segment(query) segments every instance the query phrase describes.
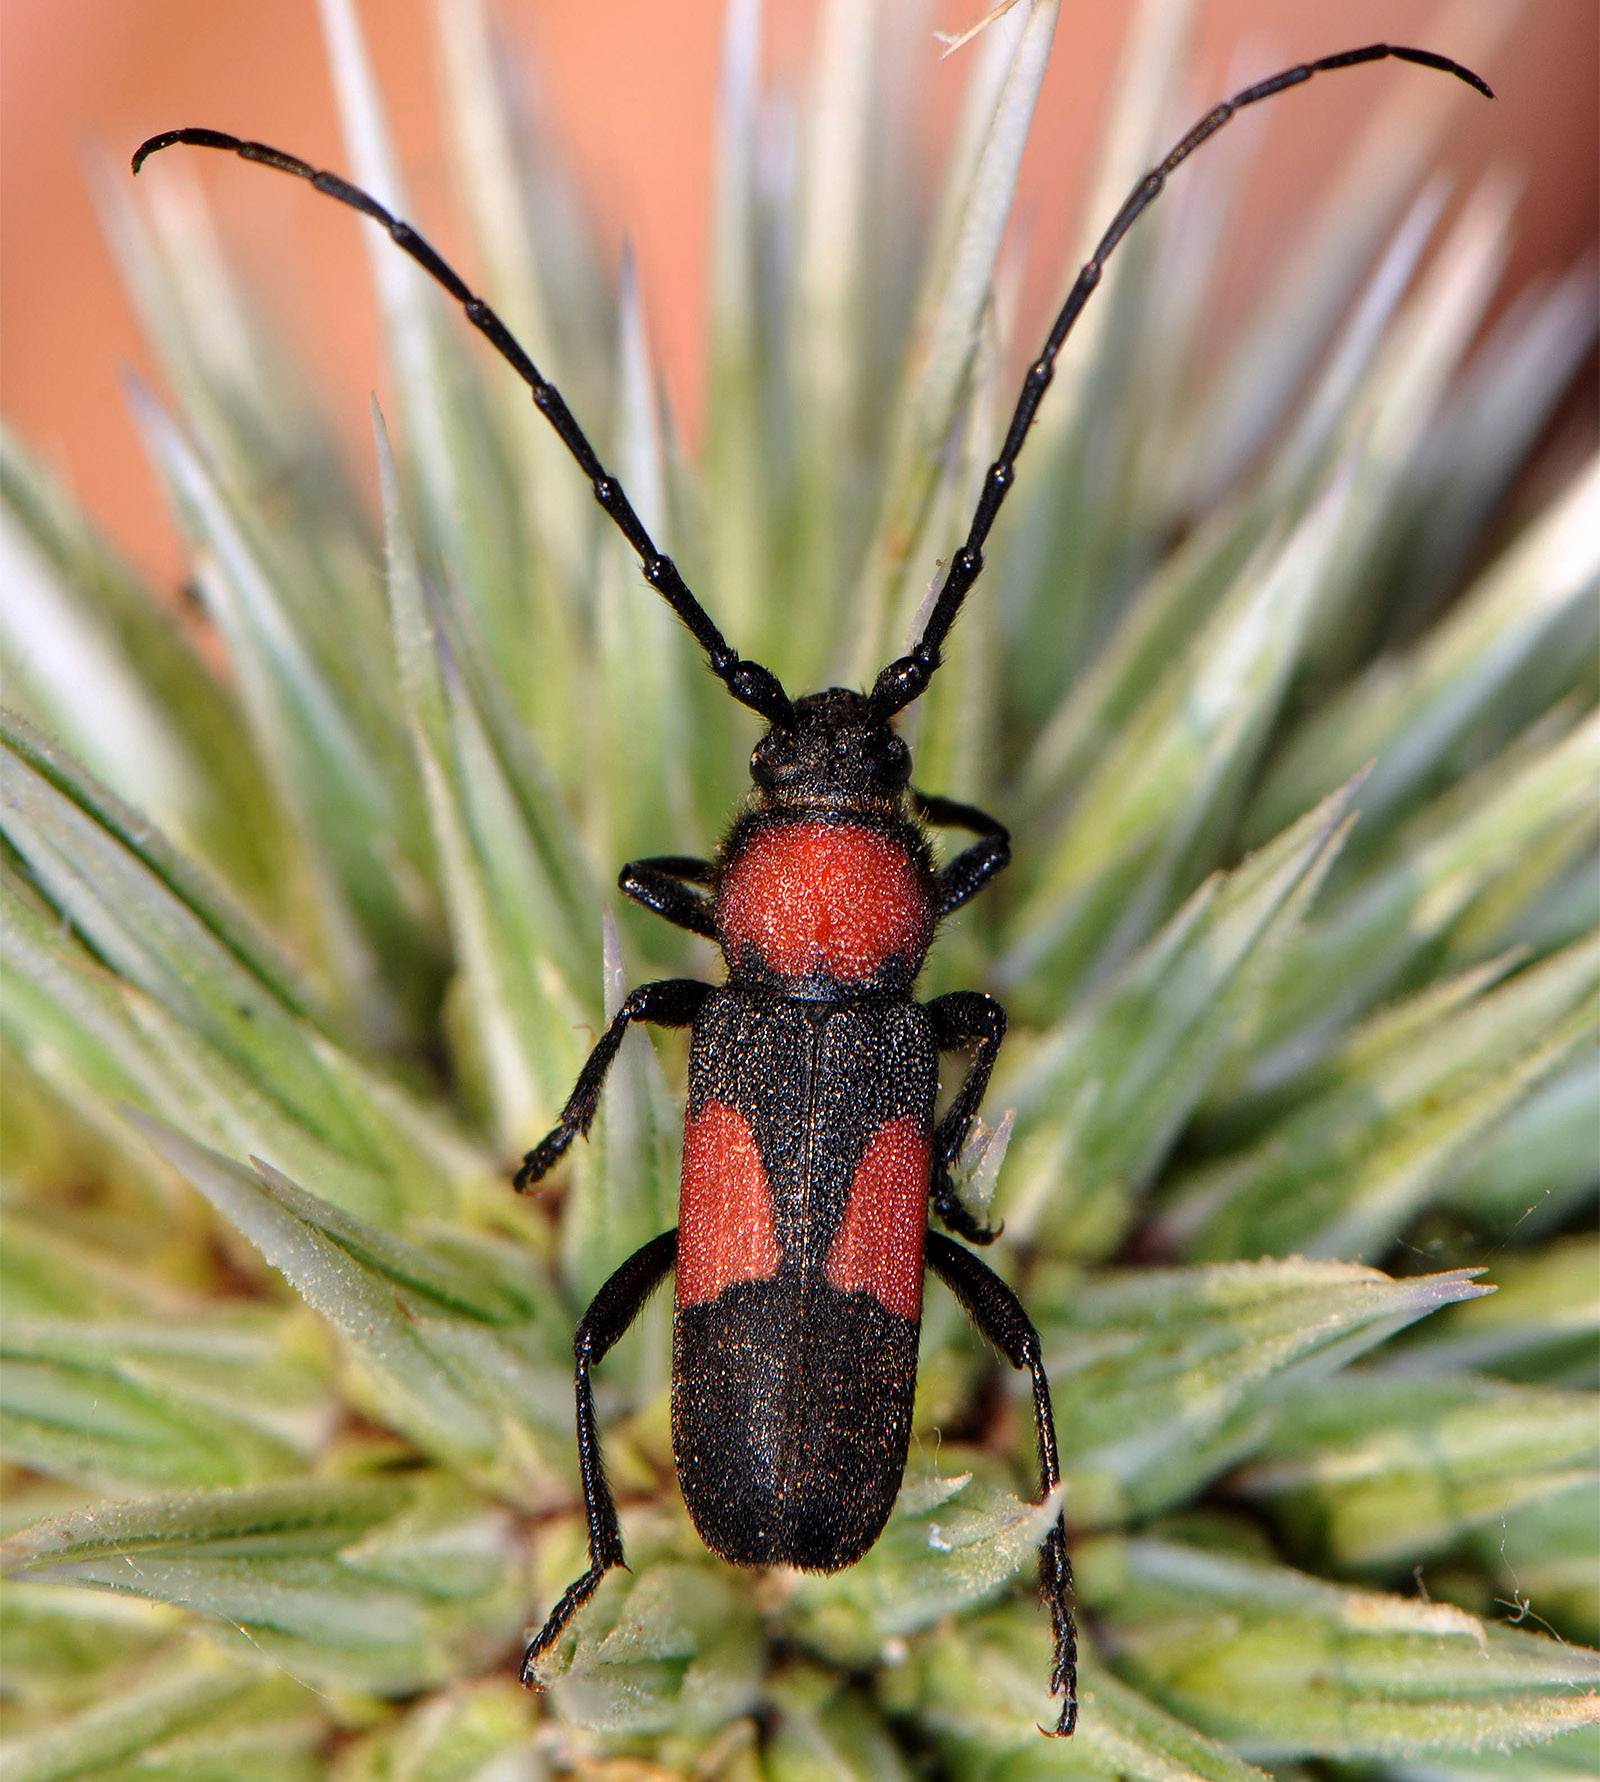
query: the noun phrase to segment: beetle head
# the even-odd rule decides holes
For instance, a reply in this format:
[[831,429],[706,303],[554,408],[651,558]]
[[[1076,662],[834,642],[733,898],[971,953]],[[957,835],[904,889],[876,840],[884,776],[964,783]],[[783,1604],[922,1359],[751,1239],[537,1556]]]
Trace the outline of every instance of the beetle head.
[[910,749],[863,694],[836,686],[794,702],[795,723],[791,726],[773,725],[759,741],[751,757],[751,775],[766,803],[788,806],[865,804],[898,806],[911,775]]

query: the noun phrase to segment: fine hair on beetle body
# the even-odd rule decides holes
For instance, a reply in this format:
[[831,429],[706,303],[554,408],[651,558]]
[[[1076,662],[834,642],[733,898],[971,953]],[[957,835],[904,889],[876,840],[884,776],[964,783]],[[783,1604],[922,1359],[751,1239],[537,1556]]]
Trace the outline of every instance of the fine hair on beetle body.
[[[555,1604],[523,1658],[523,1681],[539,1684],[539,1663],[625,1552],[603,1466],[590,1375],[669,1273],[674,1275],[672,1426],[676,1467],[689,1515],[709,1548],[735,1564],[840,1571],[877,1542],[898,1494],[908,1452],[925,1272],[937,1275],[992,1345],[1031,1381],[1040,1493],[1047,1500],[1062,1480],[1039,1334],[1013,1290],[974,1252],[996,1238],[961,1202],[953,1179],[1005,1035],[1005,1010],[987,994],[959,990],[919,1003],[912,990],[942,920],[980,892],[1012,857],[1006,825],[980,808],[913,788],[911,753],[893,721],[929,687],[959,612],[984,567],[984,549],[1062,348],[1117,245],[1180,164],[1242,109],[1327,72],[1390,58],[1454,76],[1488,95],[1478,75],[1431,50],[1374,43],[1291,67],[1213,106],[1131,190],[1079,273],[1027,373],[1001,446],[915,642],[861,691],[837,687],[793,698],[771,671],[733,648],[651,536],[564,401],[493,311],[410,225],[343,178],[270,146],[210,128],[171,129],[143,143],[132,166],[175,144],[223,150],[294,176],[372,219],[446,291],[522,380],[639,559],[645,578],[688,628],[727,691],[766,723],[749,761],[754,791],[713,859],[663,855],[627,863],[617,882],[628,899],[720,947],[727,973],[720,984],[680,977],[635,987],[598,1039],[553,1129],[525,1156],[515,1186],[531,1190],[589,1128],[626,1029],[637,1023],[691,1030],[679,1221],[631,1255],[600,1288],[575,1331],[577,1439],[590,1563]],[[1053,1628],[1054,1734],[1069,1735],[1078,1721],[1077,1644],[1064,1517],[1055,1516],[1039,1548],[1039,1585]],[[970,1060],[942,1113],[936,1110],[941,1056],[958,1052]],[[928,831],[953,829],[970,839],[939,866]]]

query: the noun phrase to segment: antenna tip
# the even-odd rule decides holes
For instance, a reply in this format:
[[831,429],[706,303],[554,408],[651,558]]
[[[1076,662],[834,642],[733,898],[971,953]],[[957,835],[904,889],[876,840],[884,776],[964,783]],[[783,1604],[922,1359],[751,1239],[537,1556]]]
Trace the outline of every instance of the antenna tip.
[[1437,52],[1406,46],[1387,46],[1390,53],[1398,59],[1453,75],[1486,97],[1492,99],[1497,97],[1487,82],[1473,70],[1454,60]]
[[181,133],[176,131],[168,131],[150,137],[143,141],[135,151],[131,160],[132,173],[136,176],[140,171],[144,163],[150,156],[177,141]]

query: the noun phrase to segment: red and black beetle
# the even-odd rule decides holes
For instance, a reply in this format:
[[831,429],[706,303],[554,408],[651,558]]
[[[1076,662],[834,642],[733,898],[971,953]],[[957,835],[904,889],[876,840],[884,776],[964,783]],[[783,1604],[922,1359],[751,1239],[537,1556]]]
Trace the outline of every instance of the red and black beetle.
[[[835,1571],[858,1561],[878,1539],[900,1488],[910,1433],[924,1269],[931,1267],[1010,1363],[1031,1373],[1042,1492],[1060,1483],[1050,1396],[1036,1331],[1013,1291],[969,1250],[928,1227],[928,1209],[972,1244],[993,1241],[958,1200],[950,1175],[981,1102],[1007,1023],[998,1002],[963,991],[918,1004],[911,991],[940,920],[974,896],[1010,859],[1007,829],[980,809],[912,790],[910,754],[891,722],[928,687],[947,635],[983,563],[982,551],[1060,350],[1116,245],[1176,167],[1241,109],[1328,70],[1393,58],[1448,72],[1489,96],[1477,74],[1429,50],[1373,44],[1288,69],[1213,108],[1131,192],[1081,271],[1024,383],[1003,444],[917,644],[880,672],[868,694],[836,687],[792,702],[770,670],[738,656],[653,541],[561,398],[491,310],[414,230],[353,184],[269,146],[200,127],[165,132],[144,142],[132,165],[175,143],[221,149],[294,175],[373,219],[445,289],[521,377],[641,561],[645,577],[692,632],[731,694],[768,722],[750,760],[756,792],[712,861],[674,856],[634,861],[619,876],[624,895],[721,947],[729,973],[721,986],[680,978],[634,989],[595,1046],[554,1130],[526,1157],[515,1184],[529,1190],[592,1123],[606,1073],[630,1023],[692,1028],[679,1223],[625,1260],[596,1295],[575,1332],[577,1428],[591,1559],[526,1650],[524,1680],[624,1552],[602,1463],[588,1370],[620,1339],[667,1272],[675,1270],[673,1446],[686,1507],[707,1546],[734,1563]],[[1055,1630],[1051,1691],[1065,1697],[1055,1732],[1070,1735],[1077,1721],[1076,1646],[1064,1525],[1058,1516],[1042,1542],[1039,1577]],[[936,1116],[940,1053],[972,1049],[972,1064],[942,1116]],[[927,825],[965,830],[978,838],[940,869],[928,848]]]

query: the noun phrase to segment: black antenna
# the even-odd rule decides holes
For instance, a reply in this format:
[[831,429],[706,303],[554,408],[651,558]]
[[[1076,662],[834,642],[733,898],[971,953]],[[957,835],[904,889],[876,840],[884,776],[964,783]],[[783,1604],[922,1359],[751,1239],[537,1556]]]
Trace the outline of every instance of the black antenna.
[[1298,65],[1246,88],[1210,110],[1132,190],[1075,280],[1040,354],[1027,373],[1001,452],[989,469],[966,540],[953,559],[921,637],[910,653],[888,664],[877,676],[870,699],[878,716],[885,719],[912,703],[926,689],[941,660],[940,649],[984,562],[982,547],[1015,476],[1015,465],[1042,398],[1053,379],[1055,359],[1101,277],[1105,263],[1133,223],[1160,193],[1171,173],[1240,110],[1312,78],[1317,73],[1393,58],[1451,74],[1492,99],[1490,86],[1471,70],[1438,53],[1410,47],[1373,44]]
[[777,727],[792,728],[795,710],[778,680],[765,666],[738,657],[687,586],[672,559],[657,549],[618,480],[608,473],[556,387],[545,379],[493,309],[473,292],[434,248],[409,224],[397,218],[362,189],[338,176],[265,144],[207,128],[184,128],[161,133],[140,144],[131,161],[135,176],[149,156],[176,144],[223,150],[305,180],[322,193],[370,217],[463,307],[464,313],[527,384],[535,402],[590,481],[596,500],[639,556],[646,581],[660,593],[705,651],[711,668],[734,697]]

